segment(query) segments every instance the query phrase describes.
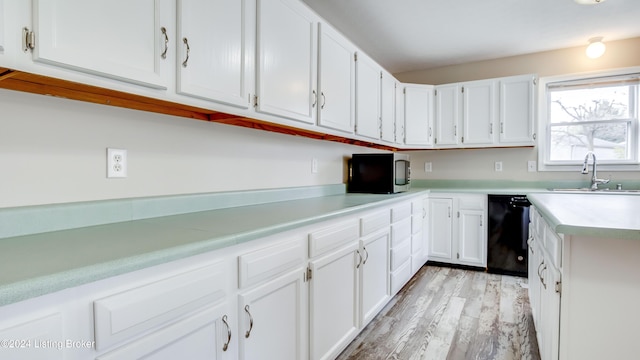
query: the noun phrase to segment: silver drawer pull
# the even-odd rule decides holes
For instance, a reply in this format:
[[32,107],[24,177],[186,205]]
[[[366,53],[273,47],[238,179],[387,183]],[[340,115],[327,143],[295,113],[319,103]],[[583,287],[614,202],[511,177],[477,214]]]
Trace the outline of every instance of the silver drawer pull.
[[189,58],[190,51],[190,47],[188,43],[188,39],[185,37],[184,39],[183,37],[183,42],[186,46],[186,57],[182,64],[183,67],[187,67],[187,65]]
[[228,320],[227,314],[222,317],[222,322],[223,322],[227,329],[227,340],[223,345],[222,351],[227,351],[230,343],[232,334],[231,333],[230,327],[227,320]]
[[245,312],[248,314],[249,318],[249,328],[246,332],[245,334],[245,338],[249,338],[252,330],[253,324],[253,319],[251,314],[249,305],[246,305],[244,308]]
[[161,55],[162,59],[166,59],[168,48],[168,44],[169,40],[166,28],[165,27],[161,27],[161,31],[164,37],[164,49]]

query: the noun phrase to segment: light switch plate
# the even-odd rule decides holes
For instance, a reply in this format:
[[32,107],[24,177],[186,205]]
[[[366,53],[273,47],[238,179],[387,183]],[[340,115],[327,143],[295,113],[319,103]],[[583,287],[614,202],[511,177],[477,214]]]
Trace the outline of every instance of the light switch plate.
[[432,172],[432,163],[430,162],[425,162],[425,166],[424,171],[427,172]]
[[496,172],[501,172],[503,169],[503,163],[500,161],[496,161],[494,165],[494,168]]
[[528,172],[535,172],[537,171],[536,167],[537,167],[536,161],[528,161],[527,166]]

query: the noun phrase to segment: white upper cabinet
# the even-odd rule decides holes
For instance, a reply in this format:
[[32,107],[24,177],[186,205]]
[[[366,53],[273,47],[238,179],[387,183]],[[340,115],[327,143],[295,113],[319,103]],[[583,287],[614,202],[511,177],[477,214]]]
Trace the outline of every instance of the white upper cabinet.
[[500,110],[499,114],[500,124],[500,133],[499,140],[500,144],[509,145],[535,145],[534,123],[535,75],[524,75],[499,79],[500,93]]
[[496,118],[497,98],[496,93],[496,80],[482,80],[462,84],[462,126],[463,130],[461,142],[465,145],[491,145],[493,142],[494,119]]
[[382,71],[380,76],[381,86],[381,109],[380,113],[381,131],[380,136],[383,141],[394,143],[396,140],[395,131],[396,127],[395,120],[395,96],[396,80],[389,73]]
[[33,29],[35,36],[35,43],[33,49],[33,59],[38,62],[48,63],[80,71],[160,89],[167,89],[168,77],[163,75],[162,66],[167,63],[166,54],[169,49],[170,31],[161,19],[161,13],[171,11],[163,0],[114,0],[107,3],[102,2],[78,0],[33,0]]
[[283,117],[315,125],[316,107],[318,100],[318,95],[316,91],[317,65],[316,16],[300,2],[295,0],[257,0],[257,64],[256,68],[257,92],[257,100],[256,111]]
[[0,25],[0,54],[4,54],[4,48],[5,44],[4,39],[4,25],[6,22],[4,16],[4,0],[0,0],[0,23],[3,25]]
[[355,46],[326,23],[319,23],[319,58],[318,69],[319,77],[318,90],[319,94],[318,119],[318,125],[325,127],[352,133],[354,129],[355,117]]
[[429,147],[433,145],[433,128],[434,94],[434,87],[430,85],[409,84],[405,84],[404,91],[404,143],[408,145]]
[[247,67],[249,58],[253,53],[249,53],[249,44],[247,27],[246,0],[177,0],[177,67],[177,93],[247,108],[249,104],[248,93],[248,79],[249,75]]
[[366,137],[376,139],[380,139],[380,90],[381,85],[380,76],[382,69],[371,59],[363,53],[360,52],[356,54],[357,58],[356,65],[356,134]]
[[435,108],[436,112],[435,121],[435,125],[436,133],[434,141],[437,146],[453,146],[459,144],[459,138],[458,133],[460,125],[460,120],[459,116],[460,110],[460,100],[459,96],[461,89],[460,84],[449,84],[445,85],[440,85],[435,87]]

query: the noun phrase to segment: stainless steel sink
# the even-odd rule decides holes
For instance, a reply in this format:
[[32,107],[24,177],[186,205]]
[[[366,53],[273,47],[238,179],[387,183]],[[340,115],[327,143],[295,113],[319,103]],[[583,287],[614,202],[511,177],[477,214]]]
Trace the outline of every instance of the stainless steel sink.
[[553,188],[549,191],[560,192],[573,192],[596,193],[640,193],[640,190],[636,189],[611,189],[605,188],[596,190],[592,190],[589,188]]

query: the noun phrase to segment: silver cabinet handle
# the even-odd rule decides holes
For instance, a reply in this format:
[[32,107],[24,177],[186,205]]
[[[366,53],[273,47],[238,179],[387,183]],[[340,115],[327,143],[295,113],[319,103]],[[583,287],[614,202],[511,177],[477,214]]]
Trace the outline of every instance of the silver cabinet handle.
[[356,266],[357,270],[362,264],[362,259],[363,259],[361,254],[359,250],[356,250],[356,252],[359,258],[358,264]]
[[457,125],[454,125],[454,136],[457,136]]
[[223,322],[227,329],[227,340],[223,345],[222,351],[227,351],[230,343],[232,334],[231,333],[230,327],[227,320],[228,320],[227,314],[222,317],[222,322]]
[[166,59],[166,57],[168,49],[168,44],[169,40],[166,28],[165,27],[161,27],[161,31],[164,36],[164,49],[161,55],[162,59]]
[[[546,289],[546,285],[543,275],[542,277],[542,273],[547,269],[546,263],[545,265],[544,261],[543,261],[538,268],[538,272],[539,278],[544,288]],[[542,270],[541,268],[542,266]]]
[[324,92],[321,92],[322,102],[321,109],[323,109],[325,105],[326,101],[326,96],[325,98]]
[[432,127],[429,127],[428,136],[429,137],[433,136],[432,135]]
[[317,94],[315,90],[312,91],[313,96],[313,100],[312,107],[315,107],[317,102]]
[[186,46],[186,57],[182,64],[183,67],[187,67],[187,65],[189,58],[190,51],[190,47],[188,43],[188,39],[185,37],[184,39],[183,37],[183,42]]
[[504,134],[504,122],[501,122],[500,125],[500,133],[503,134]]
[[363,265],[366,264],[367,261],[369,256],[368,251],[367,252],[366,247],[363,247],[363,251],[365,252],[365,256],[366,256],[362,263]]
[[448,217],[451,218],[451,207],[448,207]]
[[427,213],[426,208],[423,208],[422,215],[423,219],[426,218]]
[[245,338],[249,338],[252,330],[253,324],[253,319],[251,314],[249,305],[246,305],[244,308],[245,312],[248,314],[249,318],[249,328],[246,332],[245,334]]
[[493,134],[493,125],[491,122],[490,127],[490,134]]

